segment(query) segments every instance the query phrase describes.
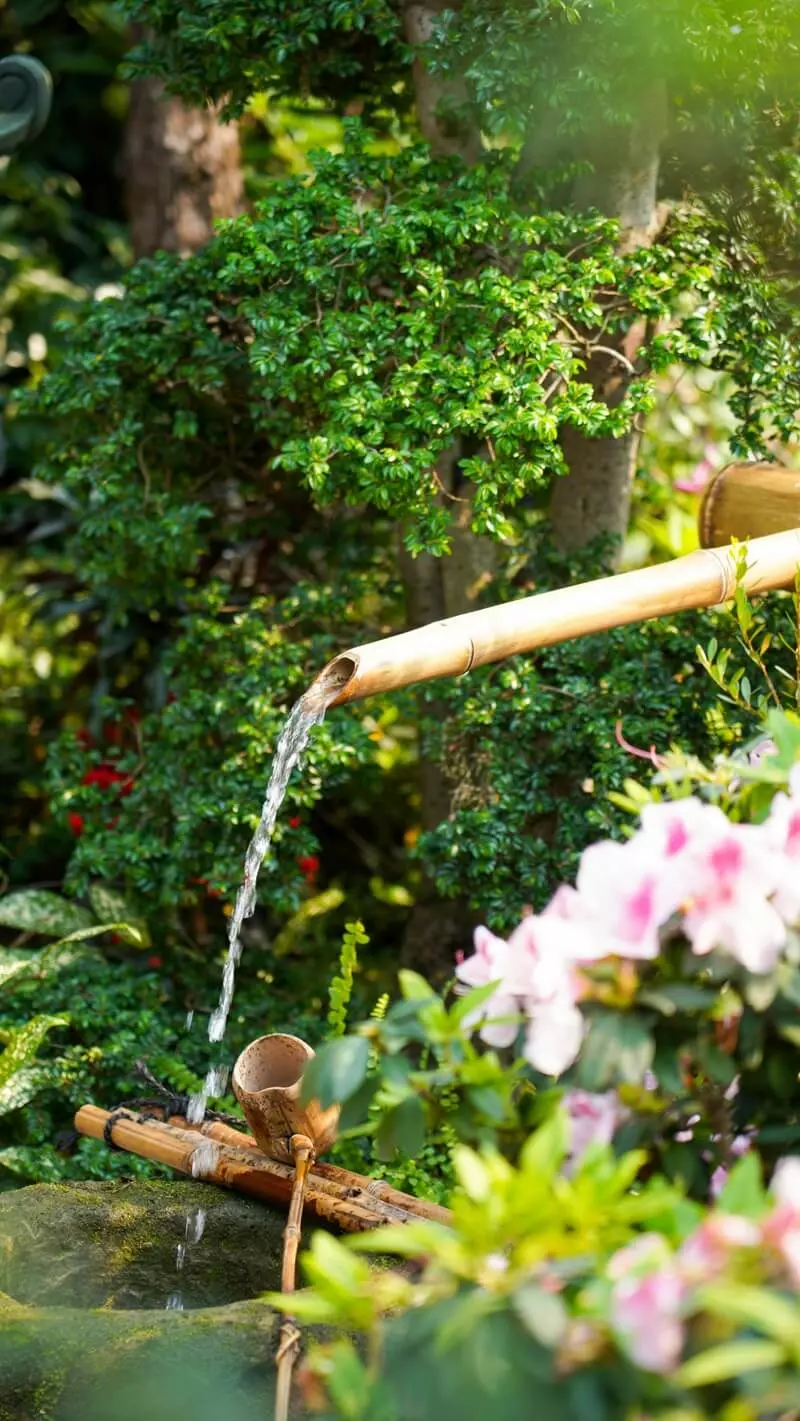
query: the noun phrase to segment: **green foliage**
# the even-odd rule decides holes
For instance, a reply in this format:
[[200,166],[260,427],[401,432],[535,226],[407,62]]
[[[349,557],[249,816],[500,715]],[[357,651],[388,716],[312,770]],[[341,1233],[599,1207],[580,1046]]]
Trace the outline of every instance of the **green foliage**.
[[[470,172],[417,146],[408,120],[413,84],[399,7],[382,0],[339,0],[289,7],[251,0],[221,6],[140,0],[125,14],[152,27],[148,63],[188,98],[223,97],[258,114],[306,100],[333,152],[292,159],[293,179],[260,173],[267,200],[186,261],[160,256],[127,272],[123,296],[73,311],[73,297],[119,275],[118,192],[83,221],[97,195],[86,168],[46,181],[11,166],[15,369],[36,387],[9,408],[19,467],[47,442],[33,482],[6,501],[15,536],[29,538],[25,594],[6,600],[0,668],[16,699],[4,717],[3,786],[16,801],[8,867],[14,885],[65,880],[92,923],[126,920],[151,958],[110,940],[80,963],[28,972],[17,944],[7,960],[10,1027],[70,1004],[70,1021],[41,1047],[49,1085],[12,1117],[16,1167],[31,1174],[103,1167],[87,1153],[30,1155],[30,1143],[59,1132],[76,1103],[129,1096],[136,1055],[189,1089],[206,1071],[203,1047],[182,1025],[215,996],[225,915],[282,717],[309,677],[337,649],[402,629],[395,545],[446,553],[464,483],[473,491],[473,525],[499,544],[492,601],[549,587],[601,564],[552,562],[538,525],[553,479],[563,471],[562,432],[618,436],[647,415],[660,377],[688,371],[721,394],[715,416],[736,452],[758,452],[793,425],[798,401],[793,120],[775,110],[794,42],[795,4],[739,18],[739,8],[632,5],[471,4],[444,16],[429,62],[466,68],[469,103],[497,148]],[[682,745],[708,760],[741,736],[742,704],[723,721],[712,684],[692,665],[695,642],[731,642],[731,625],[700,617],[616,633],[478,674],[438,695],[447,716],[420,723],[410,694],[329,716],[289,796],[264,874],[232,1024],[231,1051],[265,1026],[316,1033],[343,917],[367,921],[376,950],[351,987],[346,963],[330,998],[334,1031],[369,1013],[422,875],[502,929],[527,901],[544,902],[592,836],[624,832],[628,757],[613,736],[617,719],[634,745]],[[339,1092],[359,1078],[345,1148],[418,1188],[442,1188],[454,1131],[513,1150],[530,1125],[531,1090],[496,1057],[461,1050],[452,1001],[404,978],[407,996],[318,1058]],[[621,124],[639,98],[619,75],[643,79],[656,66],[672,83],[663,190],[702,198],[678,206],[652,248],[620,252],[613,222],[571,209],[559,184],[516,163],[535,101],[575,143],[552,155],[555,168],[586,165],[586,133]],[[598,1002],[584,1080],[639,1082],[656,1036],[674,1055],[690,1012],[717,1095],[722,1068],[711,1050],[717,990],[672,1012]],[[91,63],[113,124],[103,125],[102,175],[125,98],[112,73],[123,19],[91,4],[69,26],[91,20],[101,53]],[[641,326],[644,340],[624,400],[609,409],[582,378],[594,346],[618,343]],[[413,773],[420,750],[447,765],[453,814],[408,856],[422,817]],[[786,1101],[788,1057],[772,1038],[783,1000],[744,1063],[748,1091],[767,1060]],[[436,458],[458,446],[460,459],[449,499],[433,473]],[[45,378],[28,335],[45,332],[54,367]],[[702,125],[725,142],[699,154]],[[362,110],[368,127],[337,119]],[[653,985],[672,1006],[672,981]]]
[[[416,149],[391,157],[366,155],[354,135],[344,156],[320,158],[314,181],[283,184],[257,218],[231,223],[205,251],[183,263],[163,257],[132,272],[124,302],[108,302],[87,316],[68,362],[40,385],[27,408],[69,436],[40,470],[82,508],[68,548],[95,612],[105,683],[153,707],[117,768],[135,781],[110,830],[101,792],[80,790],[79,750],[66,744],[52,762],[54,801],[86,821],[68,881],[84,887],[90,867],[109,879],[120,866],[129,886],[165,905],[180,901],[193,877],[230,889],[236,878],[231,826],[252,813],[252,781],[277,732],[276,708],[285,706],[308,672],[342,644],[344,628],[388,630],[398,624],[387,556],[388,524],[407,514],[406,540],[412,549],[445,547],[451,518],[430,475],[432,459],[455,440],[476,451],[488,439],[494,459],[465,454],[461,471],[475,485],[475,526],[489,533],[515,530],[521,546],[531,533],[518,506],[562,464],[558,431],[570,423],[594,434],[620,432],[651,399],[646,385],[634,381],[627,400],[610,412],[579,378],[582,358],[569,329],[618,323],[617,303],[658,320],[685,288],[712,294],[718,284],[714,253],[694,232],[652,252],[616,255],[609,223],[551,213],[524,216],[513,204],[508,166],[501,160],[467,174]],[[470,809],[427,844],[440,884],[494,910],[515,873],[520,846],[532,857],[541,835],[527,833],[522,814],[498,872],[499,838],[473,827]],[[664,718],[643,733],[670,739],[697,717],[697,705],[666,702],[684,661],[678,638],[665,632],[675,656],[654,679],[654,705],[640,709],[642,723],[664,707]],[[348,715],[318,737],[308,758],[332,790],[341,771],[351,772],[360,729]],[[563,690],[583,703],[588,751],[610,744],[608,713],[598,717],[568,650],[543,657],[546,667],[570,666]],[[651,343],[657,365],[678,345],[685,359],[709,355],[709,341],[693,318]],[[663,634],[655,630],[605,639],[596,680],[616,683],[618,648],[633,643],[635,656]],[[519,672],[487,673],[478,685],[512,677],[501,698],[516,721],[530,698],[523,662]],[[280,913],[297,908],[297,888],[281,893],[282,872],[264,883]],[[579,847],[585,800],[575,793],[569,837]],[[241,584],[254,539],[261,549],[254,587]],[[457,735],[470,744],[474,679]],[[553,723],[566,698],[560,688],[540,707]],[[228,448],[237,448],[237,496],[231,501]],[[495,699],[479,694],[474,716],[487,721]],[[368,529],[357,511],[367,502],[380,514]],[[546,785],[539,823],[546,819],[553,790]],[[338,572],[319,585],[320,561]],[[505,793],[505,771],[498,766],[496,792]],[[629,692],[641,682],[632,658]],[[335,500],[340,512],[334,524],[325,509]]]
[[[459,438],[476,452],[461,459],[462,474],[475,482],[474,529],[497,535],[508,530],[505,514],[564,465],[557,434],[566,425],[596,436],[621,434],[651,402],[648,382],[636,380],[613,411],[580,378],[587,341],[575,329],[616,331],[636,313],[657,321],[676,311],[682,291],[711,296],[721,280],[712,250],[695,231],[674,234],[672,246],[622,255],[615,252],[613,223],[553,213],[523,215],[512,202],[510,167],[500,158],[468,173],[415,147],[392,157],[368,156],[355,126],[342,156],[319,155],[314,183],[288,179],[256,216],[228,224],[204,252],[182,263],[163,258],[135,269],[124,298],[88,315],[69,366],[44,380],[28,410],[70,423],[71,442],[51,460],[47,473],[80,499],[94,492],[77,540],[89,579],[105,594],[152,605],[168,596],[206,545],[226,487],[197,461],[202,444],[221,446],[234,419],[245,485],[267,466],[274,488],[286,474],[299,479],[317,505],[370,503],[383,514],[414,516],[407,540],[412,551],[446,549],[449,514],[441,507],[430,464]],[[659,365],[678,349],[688,360],[709,358],[714,334],[692,319],[654,339],[648,357]],[[785,390],[763,378],[764,393],[784,400]],[[173,374],[178,369],[182,388],[176,407]],[[477,451],[488,440],[494,456],[486,460]]]
[[[472,909],[499,930],[512,927],[526,902],[541,908],[559,883],[573,874],[580,852],[594,836],[619,836],[626,821],[615,801],[631,771],[631,756],[614,734],[618,724],[626,744],[661,753],[676,745],[691,746],[698,755],[710,758],[741,734],[738,709],[722,718],[715,689],[695,663],[696,633],[713,628],[721,646],[733,643],[735,633],[730,619],[710,614],[665,619],[582,639],[479,672],[436,693],[450,711],[444,726],[431,723],[426,730],[430,754],[443,763],[453,789],[454,812],[447,821],[421,837],[416,851],[443,895],[466,899]],[[538,543],[530,565],[537,572],[518,577],[515,593],[559,584],[558,564],[548,570],[546,548]],[[596,570],[585,562],[578,576]]]
[[743,545],[737,566],[737,584],[732,611],[737,634],[737,645],[720,647],[715,638],[705,647],[697,646],[697,659],[723,694],[723,699],[747,716],[762,721],[770,709],[798,708],[800,702],[800,575],[793,594],[777,594],[774,598],[756,603],[749,599],[741,582],[749,563],[747,545]]
[[363,924],[357,921],[346,924],[341,946],[339,961],[340,975],[333,978],[329,988],[329,1000],[330,1004],[327,1018],[331,1037],[343,1036],[347,1027],[347,1013],[352,993],[354,974],[358,966],[358,949],[369,944],[370,939],[364,930]]
[[0,1055],[0,1114],[5,1114],[26,1104],[36,1090],[42,1076],[29,1066],[50,1029],[68,1024],[66,1018],[39,1014],[21,1027],[2,1031],[0,1038],[5,1047]]
[[133,67],[161,74],[171,86],[195,103],[210,97],[227,100],[229,111],[240,112],[252,94],[264,90],[295,96],[310,92],[343,105],[355,91],[374,107],[400,103],[407,109],[410,96],[393,97],[407,67],[407,55],[401,41],[399,17],[389,0],[303,0],[292,7],[291,17],[277,0],[235,0],[217,10],[202,3],[175,4],[173,0],[126,0],[125,8],[131,17],[154,28],[154,38],[133,55]]
[[[302,1263],[310,1287],[292,1297],[296,1315],[306,1322],[338,1326],[367,1334],[365,1353],[342,1341],[312,1348],[311,1366],[335,1416],[396,1421],[412,1415],[426,1421],[446,1414],[478,1419],[490,1404],[508,1421],[522,1421],[534,1410],[569,1421],[590,1414],[611,1418],[625,1412],[692,1417],[738,1415],[753,1421],[796,1393],[798,1315],[797,1294],[768,1284],[768,1270],[733,1251],[723,1264],[725,1280],[690,1286],[680,1314],[692,1354],[677,1371],[664,1368],[664,1376],[631,1361],[614,1322],[612,1259],[623,1259],[620,1249],[648,1240],[662,1266],[670,1267],[688,1241],[715,1227],[714,1211],[687,1204],[680,1191],[654,1178],[631,1194],[630,1185],[642,1161],[635,1154],[615,1158],[607,1148],[593,1150],[568,1179],[560,1171],[566,1152],[564,1122],[557,1116],[532,1136],[516,1170],[492,1150],[456,1152],[457,1185],[450,1227],[422,1221],[341,1242],[316,1233]],[[662,1315],[644,1286],[640,1295],[641,1327],[652,1343],[673,1314]],[[413,1269],[370,1270],[358,1254],[395,1254]],[[759,1221],[769,1216],[770,1202],[761,1186],[756,1210]],[[724,1383],[710,1401],[702,1387]]]
[[462,1021],[488,994],[485,987],[449,1003],[414,972],[400,972],[401,997],[379,1021],[373,1017],[358,1028],[358,1033],[329,1041],[318,1052],[304,1075],[304,1098],[319,1098],[324,1107],[335,1102],[341,1105],[340,1130],[345,1135],[373,1138],[377,1160],[391,1163],[404,1156],[412,1160],[421,1154],[427,1135],[435,1152],[444,1132],[463,1140],[497,1139],[505,1131],[518,1132],[531,1094],[520,1088],[520,1066],[511,1069],[495,1052],[478,1050],[465,1033]]
[[797,5],[774,0],[755,11],[742,0],[708,0],[700,8],[681,0],[666,0],[655,9],[644,0],[546,0],[543,5],[524,0],[498,0],[494,3],[466,0],[441,18],[432,48],[441,69],[465,71],[474,103],[489,131],[525,135],[533,122],[540,126],[542,111],[558,116],[559,133],[594,136],[598,123],[619,129],[639,115],[642,101],[660,81],[665,84],[678,120],[666,143],[679,145],[681,135],[702,130],[706,145],[713,145],[715,129],[725,158],[732,157],[721,138],[758,121],[765,92],[788,96],[793,57],[798,52],[800,15]]

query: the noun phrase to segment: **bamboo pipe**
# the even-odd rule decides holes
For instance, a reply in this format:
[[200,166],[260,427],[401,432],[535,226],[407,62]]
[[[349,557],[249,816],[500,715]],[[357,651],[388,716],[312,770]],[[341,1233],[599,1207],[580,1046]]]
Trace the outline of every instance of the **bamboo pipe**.
[[[356,1198],[363,1190],[371,1207],[380,1207],[383,1203],[393,1210],[410,1213],[417,1217],[447,1224],[450,1220],[450,1212],[446,1207],[427,1200],[418,1199],[387,1184],[382,1180],[369,1178],[317,1159],[313,1167],[312,1177],[315,1187],[338,1198]],[[184,1129],[200,1133],[208,1138],[239,1148],[257,1150],[258,1146],[254,1137],[221,1122],[208,1120],[195,1124],[188,1122],[181,1116],[173,1116],[168,1123]]]
[[707,486],[701,504],[699,516],[699,534],[701,546],[705,548],[722,546],[736,539],[740,541],[771,534],[800,525],[800,471],[775,464],[746,463],[729,465],[718,472]]
[[[179,1116],[167,1123],[153,1120],[140,1121],[134,1112],[106,1111],[90,1104],[79,1108],[74,1121],[78,1133],[101,1141],[111,1119],[113,1144],[133,1154],[161,1162],[181,1173],[197,1177],[198,1147],[208,1141],[216,1146],[213,1157],[207,1159],[201,1176],[208,1181],[271,1204],[287,1207],[290,1203],[294,1179],[294,1166],[267,1157],[254,1147],[251,1138],[217,1122],[206,1122],[201,1126],[189,1128]],[[305,1206],[315,1217],[349,1232],[370,1230],[385,1224],[402,1224],[423,1218],[447,1224],[451,1218],[449,1210],[380,1185],[381,1192],[371,1186],[380,1183],[334,1167],[315,1164],[309,1172]]]
[[[591,633],[686,610],[717,605],[729,599],[736,589],[736,567],[742,548],[731,546],[699,550],[669,562],[564,588],[461,615],[343,652],[327,664],[314,682],[332,707],[437,677],[463,675],[475,667]],[[748,546],[748,569],[741,584],[749,594],[792,586],[800,559],[800,526],[753,540]]]

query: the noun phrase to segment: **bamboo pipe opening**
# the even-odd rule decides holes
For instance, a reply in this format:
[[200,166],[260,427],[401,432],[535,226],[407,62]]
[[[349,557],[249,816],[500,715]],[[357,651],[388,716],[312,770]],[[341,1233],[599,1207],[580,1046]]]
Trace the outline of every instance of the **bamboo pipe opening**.
[[262,1038],[252,1044],[238,1057],[234,1070],[236,1088],[249,1095],[270,1088],[287,1088],[299,1083],[305,1067],[312,1054],[311,1049],[300,1038],[284,1035]]
[[340,704],[349,698],[346,693],[349,684],[351,684],[358,671],[359,660],[357,649],[340,654],[325,666],[313,683],[321,692],[327,704]]

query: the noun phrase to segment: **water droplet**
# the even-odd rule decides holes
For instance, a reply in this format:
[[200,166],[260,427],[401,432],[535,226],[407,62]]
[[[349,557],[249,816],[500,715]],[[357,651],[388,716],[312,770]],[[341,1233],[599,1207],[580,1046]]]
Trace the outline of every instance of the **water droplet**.
[[196,1243],[200,1241],[204,1232],[206,1217],[206,1211],[200,1207],[188,1213],[186,1220],[186,1239],[188,1243]]
[[189,1123],[198,1124],[204,1119],[207,1100],[206,1094],[202,1091],[190,1096],[187,1109],[186,1118]]
[[219,1147],[211,1140],[203,1139],[191,1154],[191,1171],[194,1178],[204,1178],[211,1174],[216,1168],[219,1158]]

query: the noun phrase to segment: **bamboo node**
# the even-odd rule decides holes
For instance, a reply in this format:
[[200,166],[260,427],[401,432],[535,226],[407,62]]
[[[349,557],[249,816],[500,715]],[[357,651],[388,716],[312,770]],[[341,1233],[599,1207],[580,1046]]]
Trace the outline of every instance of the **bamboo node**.
[[293,1322],[289,1321],[282,1326],[280,1343],[276,1353],[276,1362],[279,1366],[281,1362],[290,1352],[296,1355],[301,1339],[301,1332]]

